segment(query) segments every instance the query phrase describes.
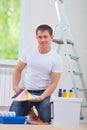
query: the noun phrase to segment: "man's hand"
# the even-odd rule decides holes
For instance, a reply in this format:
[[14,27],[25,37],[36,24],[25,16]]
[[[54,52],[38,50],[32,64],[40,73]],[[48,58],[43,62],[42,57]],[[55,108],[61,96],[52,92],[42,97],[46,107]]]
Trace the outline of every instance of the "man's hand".
[[13,89],[16,93],[20,91],[20,90],[24,90],[24,88],[22,87],[17,86],[13,88]]
[[41,96],[39,96],[35,98],[30,99],[31,102],[39,102],[45,99],[44,98],[41,94]]

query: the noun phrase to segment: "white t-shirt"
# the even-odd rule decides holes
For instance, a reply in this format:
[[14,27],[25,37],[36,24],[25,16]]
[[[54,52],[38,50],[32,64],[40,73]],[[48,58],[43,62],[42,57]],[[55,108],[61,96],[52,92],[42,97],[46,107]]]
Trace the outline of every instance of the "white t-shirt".
[[50,75],[52,71],[53,72],[59,72],[61,73],[63,69],[63,64],[61,56],[57,54],[57,52],[53,49],[52,49],[47,53],[41,54],[38,50],[38,46],[36,45],[37,46],[27,48],[25,49],[24,50],[19,58],[19,60],[20,60],[28,65],[27,66],[27,67],[23,82],[23,87],[29,90],[41,90],[45,89],[49,86],[51,79]]

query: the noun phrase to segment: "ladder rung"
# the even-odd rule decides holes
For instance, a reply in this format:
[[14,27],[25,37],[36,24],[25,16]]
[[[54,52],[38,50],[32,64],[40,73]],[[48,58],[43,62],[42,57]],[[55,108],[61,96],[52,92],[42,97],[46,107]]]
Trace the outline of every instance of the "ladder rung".
[[63,40],[53,39],[53,43],[54,42],[58,44],[63,44]]
[[64,3],[63,0],[60,0],[61,3]]
[[77,57],[70,55],[70,58],[74,60],[78,60],[80,58],[78,57]]
[[74,43],[72,41],[68,40],[67,39],[67,44],[71,44],[74,45]]
[[81,88],[77,88],[77,90],[87,92],[87,89]]
[[81,107],[87,107],[87,103],[82,103]]
[[76,75],[81,76],[83,74],[81,72],[77,72],[73,71],[73,74]]
[[[53,43],[54,42],[58,44],[64,44],[63,40],[59,39],[53,39]],[[66,40],[67,44],[72,44],[73,46],[74,43],[72,41],[68,40],[67,41]]]

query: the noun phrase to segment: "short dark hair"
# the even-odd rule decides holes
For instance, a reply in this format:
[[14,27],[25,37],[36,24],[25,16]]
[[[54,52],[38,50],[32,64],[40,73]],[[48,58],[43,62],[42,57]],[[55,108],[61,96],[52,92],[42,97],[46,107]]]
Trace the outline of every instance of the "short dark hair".
[[44,25],[39,25],[36,30],[36,36],[39,30],[42,31],[48,31],[51,36],[53,34],[53,30],[49,25],[43,24]]

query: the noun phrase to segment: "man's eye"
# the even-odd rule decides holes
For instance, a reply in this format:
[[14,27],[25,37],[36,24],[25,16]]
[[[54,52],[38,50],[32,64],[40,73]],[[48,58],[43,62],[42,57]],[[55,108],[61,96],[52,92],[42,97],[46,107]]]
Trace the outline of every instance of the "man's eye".
[[44,38],[47,38],[47,36],[44,36]]
[[48,37],[46,36],[45,36],[41,37],[43,36],[38,36],[39,39],[43,39],[42,38],[46,39]]
[[37,38],[41,39],[43,37],[40,36]]

